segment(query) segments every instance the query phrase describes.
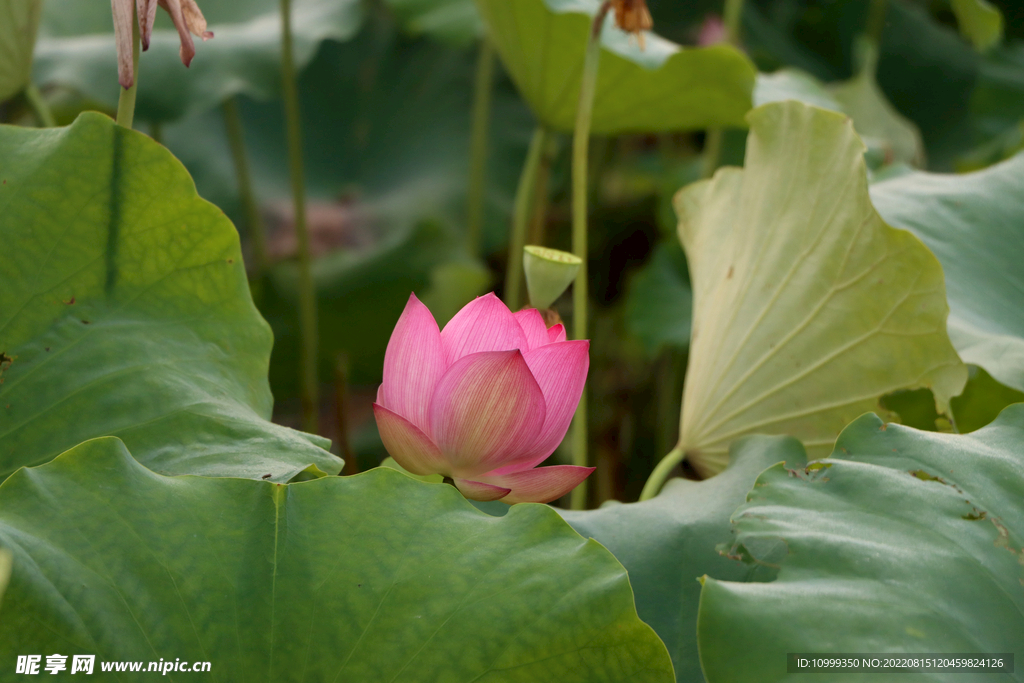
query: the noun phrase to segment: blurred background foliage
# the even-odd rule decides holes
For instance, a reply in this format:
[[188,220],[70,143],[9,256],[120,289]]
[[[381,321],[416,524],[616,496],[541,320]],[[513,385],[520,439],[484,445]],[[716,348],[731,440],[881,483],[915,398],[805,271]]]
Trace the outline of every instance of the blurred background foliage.
[[[469,299],[491,289],[501,292],[515,188],[536,120],[508,74],[497,65],[490,118],[481,248],[475,255],[464,246],[474,78],[483,24],[472,0],[295,0],[296,56],[299,64],[309,205],[320,319],[321,428],[353,472],[376,466],[385,456],[370,410],[389,336],[411,290],[425,301],[442,324]],[[873,3],[860,0],[746,0],[739,43],[761,74],[751,95],[754,104],[797,95],[849,113],[869,147],[868,162],[876,178],[900,175],[909,164],[939,172],[960,172],[988,167],[1024,147],[1024,6],[1012,0],[990,0],[1003,16],[1001,40],[973,3],[954,0],[889,0],[875,51],[863,47]],[[592,297],[591,444],[599,468],[589,501],[635,500],[654,464],[675,444],[689,333],[690,290],[686,261],[676,237],[671,197],[681,186],[702,176],[705,131],[594,136],[591,149],[590,293]],[[295,359],[298,352],[295,245],[280,94],[276,2],[233,3],[207,0],[202,5],[217,38],[199,46],[190,73],[181,68],[166,19],[142,63],[136,126],[164,143],[187,167],[202,195],[234,220],[251,255],[251,220],[243,208],[222,104],[236,101],[271,264],[263,273],[251,267],[253,298],[273,328],[276,340],[270,371],[278,421],[299,425]],[[102,1],[46,0],[32,77],[63,125],[85,109],[115,110],[117,94],[109,9]],[[531,218],[528,243],[570,249],[568,136],[556,132],[542,154],[547,201]],[[648,0],[657,34],[684,47],[714,40],[723,0]],[[889,397],[885,405],[916,426],[936,429],[928,391]],[[721,163],[742,165],[745,131],[729,128],[722,137]],[[26,96],[18,95],[0,106],[0,120],[25,123],[33,117]],[[976,369],[968,392],[988,382],[1007,394],[998,407],[1021,396]],[[972,407],[961,427],[977,428],[991,420],[996,409]],[[565,295],[554,306],[568,319],[571,307]],[[637,45],[611,48],[636,55]]]

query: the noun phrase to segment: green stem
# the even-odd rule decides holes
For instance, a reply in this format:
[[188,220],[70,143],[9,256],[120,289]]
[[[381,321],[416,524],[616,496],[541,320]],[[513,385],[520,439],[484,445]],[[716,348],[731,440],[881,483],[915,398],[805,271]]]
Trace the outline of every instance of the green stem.
[[[703,159],[702,177],[710,178],[721,163],[721,154],[724,131],[720,128],[712,128],[707,131]],[[740,43],[741,23],[744,0],[726,0],[723,12],[723,22],[725,29],[726,41],[733,46],[739,47]]]
[[888,0],[871,0],[868,15],[865,32],[868,39],[875,45],[880,45],[885,25],[885,21],[887,10]]
[[132,31],[133,35],[132,43],[133,77],[131,88],[122,89],[120,93],[116,118],[116,122],[123,127],[131,129],[133,124],[137,90],[139,79],[139,71],[140,37],[137,13],[137,9],[133,9]]
[[545,242],[545,231],[549,201],[549,189],[551,170],[558,152],[558,136],[553,134],[548,136],[548,140],[542,153],[533,194],[533,209],[529,226],[527,243],[543,246]]
[[305,195],[300,110],[293,54],[290,0],[281,0],[280,4],[282,23],[282,82],[287,132],[289,162],[294,209],[294,221],[297,239],[299,276],[298,289],[301,344],[299,357],[301,386],[300,390],[303,416],[303,429],[314,434],[318,431],[318,418],[319,406],[317,369],[318,351],[318,330],[316,296],[311,271],[310,243],[306,219]]
[[681,446],[677,445],[674,449],[667,454],[657,465],[647,481],[641,493],[639,500],[643,501],[651,499],[659,493],[672,470],[683,460],[685,454]]
[[543,124],[539,124],[534,132],[518,184],[513,210],[512,233],[510,239],[509,254],[506,268],[505,295],[506,305],[512,310],[517,310],[521,305],[521,296],[523,276],[523,249],[530,217],[530,210],[539,166],[547,136],[547,130]]
[[494,49],[490,40],[485,37],[481,41],[477,63],[472,114],[469,180],[467,192],[467,249],[472,256],[478,256],[480,249],[485,200],[489,129],[494,75]]
[[49,106],[38,89],[33,83],[29,83],[25,89],[25,97],[35,116],[40,126],[45,128],[54,127],[57,125],[53,114]]
[[723,12],[723,22],[728,43],[735,46],[739,46],[740,42],[740,36],[741,22],[744,0],[725,0],[725,4]]
[[235,169],[239,195],[250,239],[252,244],[254,262],[251,275],[255,279],[264,273],[269,264],[269,260],[265,229],[253,189],[244,138],[244,132],[236,97],[232,96],[225,100],[222,105],[227,135]]
[[[581,265],[574,284],[573,299],[573,337],[578,340],[587,338],[588,322],[587,309],[588,301],[587,234],[588,154],[592,112],[596,90],[601,45],[600,38],[605,18],[611,6],[611,0],[605,0],[594,17],[585,54],[573,141],[572,160],[572,252],[581,259]],[[588,462],[587,423],[587,392],[585,387],[573,420],[573,465],[586,467]],[[585,509],[587,497],[587,481],[585,480],[571,492],[571,509]]]

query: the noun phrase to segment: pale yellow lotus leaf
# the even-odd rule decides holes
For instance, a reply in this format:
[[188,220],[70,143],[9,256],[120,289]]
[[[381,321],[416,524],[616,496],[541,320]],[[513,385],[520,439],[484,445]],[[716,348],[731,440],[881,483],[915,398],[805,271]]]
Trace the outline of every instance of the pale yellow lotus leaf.
[[749,433],[789,434],[802,439],[810,457],[828,456],[839,431],[862,413],[878,409],[878,397],[898,389],[924,387],[933,390],[938,411],[948,414],[949,399],[961,391],[968,376],[946,333],[947,305],[942,268],[934,256],[913,234],[887,226],[873,208],[868,193],[863,144],[846,116],[793,101],[761,105],[747,116],[751,126],[744,169],[724,168],[710,179],[683,188],[676,198],[680,237],[688,257],[694,294],[693,328],[681,419],[680,444],[693,466],[705,476],[723,470],[727,463],[729,442]]

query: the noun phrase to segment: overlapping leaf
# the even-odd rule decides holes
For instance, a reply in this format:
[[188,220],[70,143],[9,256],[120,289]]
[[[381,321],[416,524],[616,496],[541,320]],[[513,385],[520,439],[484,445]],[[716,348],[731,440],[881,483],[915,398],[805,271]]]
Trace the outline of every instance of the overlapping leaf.
[[[227,97],[240,93],[259,98],[268,98],[279,92],[281,27],[278,2],[274,0],[203,0],[199,4],[215,37],[200,46],[188,72],[179,59],[179,35],[161,10],[148,51],[141,56],[136,116],[151,121],[170,121],[217,106]],[[116,107],[119,91],[110,3],[72,0],[47,0],[36,54],[35,79],[41,85],[57,85],[72,88],[97,101]],[[312,59],[320,43],[326,39],[345,40],[358,31],[363,19],[362,3],[357,0],[293,0],[292,21],[296,66],[301,68]]]
[[[592,131],[599,134],[697,129],[712,126],[745,126],[743,115],[749,110],[756,71],[749,59],[732,46],[720,45],[704,48],[684,48],[649,33],[643,50],[633,38],[614,27],[610,16],[602,34],[602,52],[593,112]],[[477,0],[477,5],[497,49],[509,73],[538,118],[551,128],[566,131],[573,130],[579,93],[582,66],[590,25],[599,3],[593,0]]]
[[950,338],[964,361],[980,366],[1001,383],[1018,391],[1024,391],[1024,267],[1024,182],[1024,152],[984,171],[961,175],[945,175],[916,172],[871,186],[871,198],[881,215],[892,225],[909,230],[919,237],[939,259],[943,266],[950,307],[948,326]]
[[0,127],[0,241],[8,247],[0,266],[0,466],[0,478],[23,466],[43,463],[84,440],[103,435],[119,435],[145,465],[162,473],[195,473],[286,480],[311,464],[334,474],[342,463],[322,448],[327,441],[269,423],[272,401],[266,377],[273,336],[250,299],[236,230],[218,209],[199,198],[187,173],[163,147],[99,114],[83,114],[72,127],[44,131]]
[[745,170],[724,168],[711,180],[688,186],[676,198],[680,236],[687,254],[694,291],[693,329],[680,430],[680,443],[692,464],[706,474],[724,469],[729,441],[747,433],[791,434],[801,439],[813,457],[827,454],[841,429],[863,412],[876,408],[878,397],[901,388],[928,387],[934,392],[938,410],[948,414],[948,400],[962,389],[967,375],[946,334],[947,307],[940,263],[912,234],[887,227],[872,206],[868,194],[862,144],[844,116],[791,101],[761,106],[751,114]]
[[696,629],[697,608],[701,589],[697,579],[706,574],[732,581],[765,581],[775,574],[763,567],[751,567],[719,554],[716,545],[731,542],[729,516],[743,500],[760,471],[783,460],[791,467],[803,466],[805,458],[803,448],[795,439],[784,437],[748,437],[733,444],[731,465],[718,476],[699,482],[682,479],[671,480],[660,495],[646,502],[627,504],[610,503],[594,511],[560,511],[563,517],[584,537],[592,537],[611,551],[628,570],[640,617],[654,628],[671,653],[678,681],[703,681],[697,652]]
[[[781,567],[777,580],[767,584],[739,584],[707,578],[702,592],[698,624],[701,660],[709,683],[747,683],[786,680],[786,652],[1014,653],[1017,662],[1024,654],[1024,454],[1024,404],[1007,408],[995,423],[970,435],[942,435],[884,423],[874,415],[863,416],[841,434],[832,458],[794,473],[779,464],[761,474],[745,505],[733,515],[737,536],[735,550],[755,562]],[[960,681],[965,674],[932,672],[919,680]],[[802,680],[835,680],[835,673],[798,676]],[[878,673],[848,677],[852,680],[876,680]],[[1024,680],[1018,664],[1015,673],[1000,680]]]
[[[477,511],[448,484],[424,484],[384,467],[348,478],[329,477],[292,485],[234,479],[165,478],[142,468],[116,439],[97,439],[81,445],[42,468],[20,470],[0,487],[0,544],[14,553],[14,570],[0,620],[0,660],[12,663],[18,653],[97,654],[97,661],[175,659],[212,662],[208,681],[431,681],[672,682],[670,657],[654,632],[637,618],[625,570],[603,547],[579,537],[549,507],[519,504],[499,519]],[[144,673],[118,677],[129,682],[153,677]],[[61,500],[61,516],[53,515],[53,500]]]

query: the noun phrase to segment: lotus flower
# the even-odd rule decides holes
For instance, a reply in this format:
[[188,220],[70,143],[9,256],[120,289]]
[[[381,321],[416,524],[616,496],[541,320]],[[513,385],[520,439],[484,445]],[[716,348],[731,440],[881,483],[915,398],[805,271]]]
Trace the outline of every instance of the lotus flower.
[[476,299],[463,307],[441,331],[427,307],[412,294],[390,338],[384,361],[383,380],[373,407],[381,438],[390,455],[405,469],[419,475],[442,474],[468,498],[480,501],[549,502],[569,492],[594,470],[588,467],[568,466],[536,467],[552,453],[564,437],[582,393],[589,364],[589,341],[568,341],[561,323],[548,328],[535,308],[513,313],[492,293]]
[[119,82],[126,90],[134,84],[133,49],[133,2],[138,20],[142,51],[148,50],[157,8],[162,7],[168,12],[179,34],[180,46],[180,58],[185,67],[189,66],[195,54],[194,44],[190,33],[205,40],[213,38],[213,33],[207,30],[207,23],[195,0],[111,0],[117,49]]

